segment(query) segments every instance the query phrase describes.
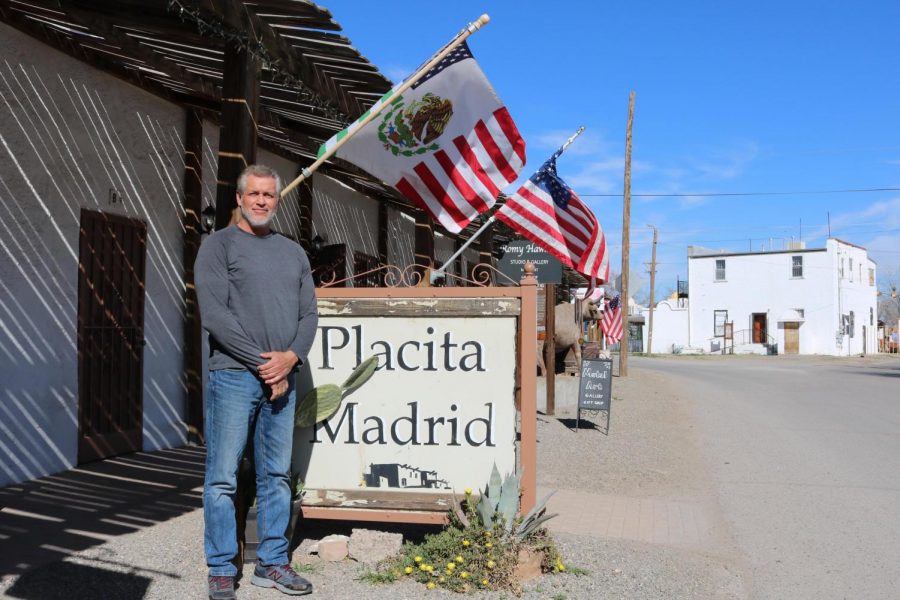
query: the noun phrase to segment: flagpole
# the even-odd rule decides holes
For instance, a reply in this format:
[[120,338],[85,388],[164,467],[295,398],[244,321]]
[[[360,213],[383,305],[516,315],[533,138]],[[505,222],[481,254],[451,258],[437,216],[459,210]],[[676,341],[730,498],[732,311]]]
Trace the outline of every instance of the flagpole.
[[430,282],[433,283],[446,271],[447,266],[459,257],[496,219],[492,214],[484,223],[451,257],[439,268],[431,271]]
[[559,154],[562,154],[573,142],[586,128],[582,125],[563,145],[559,150]]
[[[489,22],[490,18],[487,14],[482,14],[477,20],[469,24],[449,43],[395,90],[391,97],[398,97],[418,81],[445,57],[474,33]],[[340,140],[331,148],[320,156],[308,167],[302,169],[301,174],[282,190],[280,197],[284,197],[297,186],[309,177],[345,143],[357,132],[379,115],[390,102],[384,102],[357,124],[353,131]]]
[[[431,272],[430,280],[432,284],[445,272],[447,267],[463,253],[496,219],[493,214],[451,257],[449,257],[441,267]],[[556,155],[561,155],[586,128],[582,125],[572,136],[570,136],[560,149]],[[497,210],[502,210],[502,206],[501,208]]]

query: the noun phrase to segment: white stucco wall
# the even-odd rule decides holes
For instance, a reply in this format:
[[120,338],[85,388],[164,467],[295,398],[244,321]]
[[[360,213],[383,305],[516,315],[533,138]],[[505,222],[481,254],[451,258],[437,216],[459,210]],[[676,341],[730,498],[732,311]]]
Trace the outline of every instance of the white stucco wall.
[[347,244],[347,277],[353,277],[353,253],[357,251],[378,258],[378,205],[376,201],[325,175],[317,173],[313,177],[313,213],[312,217],[313,235],[318,235],[325,239],[327,244],[342,243]]
[[388,263],[402,269],[414,264],[415,260],[415,222],[414,218],[397,209],[388,208]]
[[[790,310],[803,310],[803,320],[799,328],[799,353],[805,354],[848,355],[862,352],[862,314],[869,333],[875,329],[869,326],[869,308],[875,308],[875,288],[868,283],[868,268],[874,265],[867,259],[865,250],[831,238],[825,248],[790,251],[715,255],[689,257],[690,323],[690,345],[703,348],[708,351],[714,346],[714,310],[728,310],[727,320],[733,322],[736,339],[739,343],[742,331],[752,330],[752,315],[759,312],[767,314],[767,332],[778,346],[779,352],[784,352],[785,345],[783,316]],[[841,314],[849,314],[850,309],[854,311],[856,327],[854,337],[838,336]],[[792,259],[795,255],[803,258],[803,277],[793,277]],[[725,280],[716,280],[716,260],[726,260]],[[869,352],[875,352],[874,335],[868,335]],[[850,281],[849,258],[854,260],[853,281]],[[844,276],[840,276],[840,260],[845,262]],[[859,264],[863,265],[863,281],[859,280]]]
[[[439,233],[435,233],[434,239],[435,269],[443,266],[447,261],[456,251],[455,244],[455,240]],[[457,261],[455,260],[448,265],[446,271],[452,275],[458,275],[457,270]],[[453,277],[449,277],[447,283],[448,287],[458,285],[459,281]]]
[[[865,353],[875,353],[877,349],[876,333],[877,327],[877,271],[875,263],[869,259],[864,249],[831,238],[827,246],[835,264],[834,275],[835,319],[834,330],[838,331],[840,322],[837,315],[849,315],[853,311],[853,335],[843,333],[837,355],[853,355]],[[870,284],[869,269],[873,270],[873,279]]]
[[[684,347],[688,345],[688,308],[686,300],[681,307],[677,300],[665,300],[657,304],[653,314],[653,337],[652,350],[654,354],[672,353],[674,346]],[[642,312],[646,323],[642,329],[643,335],[643,349],[648,349],[649,326],[649,311],[645,308]]]
[[[184,110],[69,57],[1,23],[0,45],[5,61],[0,67],[0,206],[0,382],[0,486],[70,468],[77,462],[78,398],[76,336],[80,208],[138,217],[147,223],[143,413],[144,450],[181,445],[185,440],[182,347],[183,282],[182,271],[182,196]],[[110,188],[124,197],[120,203],[110,204]]]

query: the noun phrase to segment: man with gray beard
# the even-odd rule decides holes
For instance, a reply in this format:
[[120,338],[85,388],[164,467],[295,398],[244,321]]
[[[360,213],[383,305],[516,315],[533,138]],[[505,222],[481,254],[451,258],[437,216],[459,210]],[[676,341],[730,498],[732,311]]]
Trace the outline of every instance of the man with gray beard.
[[294,372],[306,359],[317,329],[316,300],[308,257],[298,244],[270,228],[280,199],[281,181],[274,169],[253,164],[244,170],[237,182],[237,202],[242,216],[238,222],[212,234],[201,246],[195,265],[195,279],[203,327],[208,331],[210,347],[208,392],[205,407],[207,453],[203,500],[205,524],[204,545],[209,572],[208,583],[210,600],[236,599],[234,584],[238,569],[232,562],[238,552],[235,510],[238,466],[251,431],[253,436],[257,492],[258,560],[250,583],[264,587],[273,587],[291,596],[312,593],[312,585],[289,567],[287,531],[292,493],[289,474],[296,399]]

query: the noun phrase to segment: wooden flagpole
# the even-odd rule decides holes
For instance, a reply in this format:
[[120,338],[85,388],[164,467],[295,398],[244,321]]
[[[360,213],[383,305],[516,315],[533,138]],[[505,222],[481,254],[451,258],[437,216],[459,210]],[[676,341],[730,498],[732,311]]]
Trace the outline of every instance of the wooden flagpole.
[[[395,90],[391,97],[398,97],[420,79],[453,50],[461,44],[471,35],[489,22],[490,18],[487,14],[482,14],[477,20],[469,24],[449,43]],[[379,115],[390,102],[383,102],[377,108],[360,121],[353,131],[336,143],[331,149],[327,151],[308,167],[302,169],[301,174],[282,190],[281,196],[284,197],[297,186],[309,177],[345,143],[357,132]]]

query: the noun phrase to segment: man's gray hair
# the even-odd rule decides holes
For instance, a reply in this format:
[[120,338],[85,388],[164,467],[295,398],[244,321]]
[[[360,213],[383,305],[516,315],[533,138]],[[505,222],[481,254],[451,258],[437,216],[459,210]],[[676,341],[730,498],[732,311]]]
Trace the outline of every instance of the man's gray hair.
[[273,178],[276,182],[276,196],[280,196],[282,188],[282,180],[276,171],[269,166],[258,164],[252,164],[245,168],[240,175],[237,182],[237,192],[242,196],[245,190],[247,179],[250,175],[262,178]]

